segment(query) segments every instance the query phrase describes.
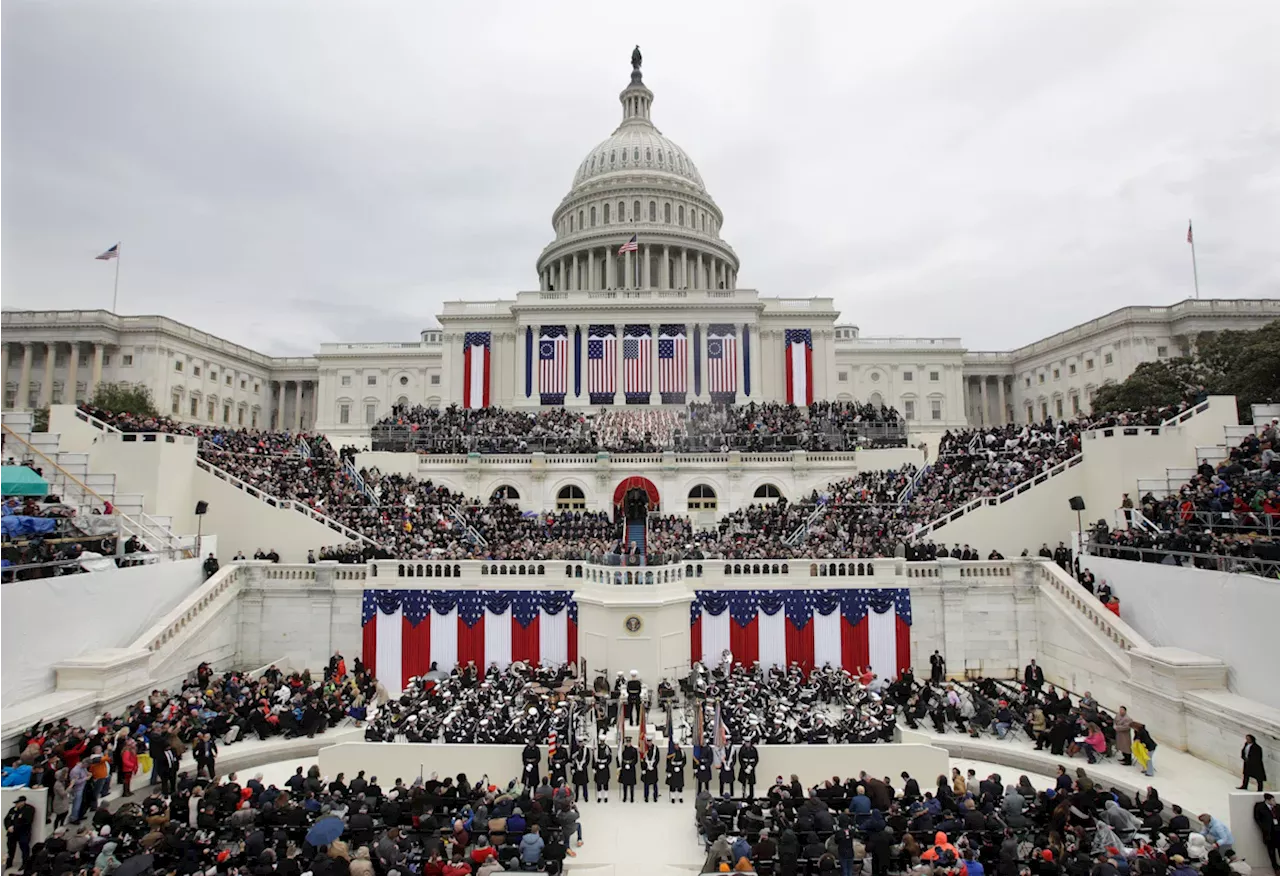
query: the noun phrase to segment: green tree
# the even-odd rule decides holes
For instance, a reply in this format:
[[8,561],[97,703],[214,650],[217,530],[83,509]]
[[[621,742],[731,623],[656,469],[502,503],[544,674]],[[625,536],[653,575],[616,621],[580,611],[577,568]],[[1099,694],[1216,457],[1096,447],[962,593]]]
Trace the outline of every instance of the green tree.
[[102,383],[98,385],[90,402],[92,406],[116,413],[127,413],[142,417],[149,416],[154,417],[159,415],[150,391],[148,387],[140,383],[116,382],[118,383]]
[[1251,422],[1251,405],[1280,402],[1280,320],[1276,320],[1255,331],[1226,331],[1215,333],[1203,333],[1197,340],[1197,357],[1214,377],[1213,392],[1236,395],[1241,422]]
[[1103,413],[1140,410],[1144,408],[1174,405],[1195,394],[1200,370],[1191,358],[1141,363],[1123,383],[1103,385],[1095,393],[1092,407],[1095,412]]
[[48,406],[33,410],[33,419],[32,432],[47,432],[48,428],[50,411]]

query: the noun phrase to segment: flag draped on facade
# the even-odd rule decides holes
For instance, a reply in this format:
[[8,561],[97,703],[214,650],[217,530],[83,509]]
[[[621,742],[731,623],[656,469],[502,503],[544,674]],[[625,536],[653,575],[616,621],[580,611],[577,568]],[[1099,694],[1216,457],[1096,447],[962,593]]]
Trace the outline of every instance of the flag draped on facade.
[[615,399],[617,380],[617,341],[615,325],[591,325],[588,332],[587,353],[587,383],[590,402],[594,405],[612,405]]
[[729,324],[712,324],[708,327],[707,340],[707,355],[708,389],[713,402],[733,404],[737,388],[737,341],[734,326]]
[[427,674],[434,661],[443,672],[473,662],[482,673],[493,663],[503,669],[515,660],[551,664],[576,663],[578,655],[577,604],[571,591],[518,591],[365,589],[362,604],[362,661],[393,696],[402,691],[410,678]]
[[658,378],[658,389],[662,404],[685,404],[688,391],[688,346],[687,331],[684,325],[667,324],[660,326],[658,344],[659,373]]
[[813,357],[812,334],[811,329],[786,329],[785,334],[785,345],[786,399],[787,403],[799,406],[806,406],[813,403]]
[[463,407],[469,409],[487,408],[490,404],[491,342],[491,332],[467,332],[464,337],[463,362]]
[[539,363],[539,391],[541,403],[545,405],[563,405],[568,385],[568,334],[564,325],[542,326],[539,333],[538,359]]
[[758,660],[763,667],[798,665],[805,670],[829,664],[851,671],[870,667],[877,675],[892,679],[911,664],[911,601],[909,588],[765,591],[761,590],[699,591],[691,605],[691,660],[716,665],[726,649],[732,653],[734,661],[750,667]]
[[652,384],[652,335],[649,325],[626,325],[624,330],[623,349],[624,379],[624,392],[628,404],[649,404]]

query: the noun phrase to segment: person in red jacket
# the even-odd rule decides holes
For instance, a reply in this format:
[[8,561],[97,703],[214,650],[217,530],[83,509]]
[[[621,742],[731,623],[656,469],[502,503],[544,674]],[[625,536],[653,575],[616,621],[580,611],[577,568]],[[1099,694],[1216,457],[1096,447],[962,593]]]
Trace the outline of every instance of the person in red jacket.
[[123,788],[123,797],[131,797],[131,780],[138,770],[137,746],[135,739],[128,739],[121,757],[121,781]]

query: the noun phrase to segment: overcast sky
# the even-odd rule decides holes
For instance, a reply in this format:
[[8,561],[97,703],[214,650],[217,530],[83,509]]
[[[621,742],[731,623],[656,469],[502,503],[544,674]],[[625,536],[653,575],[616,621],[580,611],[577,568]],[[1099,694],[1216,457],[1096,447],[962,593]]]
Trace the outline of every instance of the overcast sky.
[[222,0],[199,2],[4,0],[2,27],[3,307],[68,309],[110,307],[113,266],[92,257],[121,240],[120,312],[161,313],[271,354],[310,354],[326,341],[414,340],[446,299],[504,298],[537,285],[535,259],[552,235],[549,219],[585,153],[616,127],[633,44],[640,43],[657,126],[688,151],[725,215],[723,235],[741,257],[740,285],[776,297],[828,296],[867,335],[958,336],[972,349],[1009,349],[1128,304],[1169,304],[1193,295],[1186,222],[1194,217],[1202,297],[1280,296],[1279,3],[1182,2],[962,3],[469,3]]

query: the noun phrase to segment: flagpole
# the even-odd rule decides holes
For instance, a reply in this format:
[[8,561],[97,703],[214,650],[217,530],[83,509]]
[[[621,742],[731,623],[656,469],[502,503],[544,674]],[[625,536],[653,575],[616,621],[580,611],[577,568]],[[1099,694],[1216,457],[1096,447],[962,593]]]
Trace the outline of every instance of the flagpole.
[[1196,300],[1199,300],[1198,273],[1196,258],[1194,236],[1192,230],[1192,223],[1189,219],[1188,240],[1191,247],[1191,253],[1193,268],[1193,277]]
[[121,255],[122,249],[118,243],[116,247],[115,270],[113,289],[113,298],[112,313],[117,314],[118,292],[118,284],[120,268]]

